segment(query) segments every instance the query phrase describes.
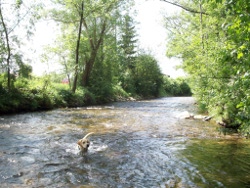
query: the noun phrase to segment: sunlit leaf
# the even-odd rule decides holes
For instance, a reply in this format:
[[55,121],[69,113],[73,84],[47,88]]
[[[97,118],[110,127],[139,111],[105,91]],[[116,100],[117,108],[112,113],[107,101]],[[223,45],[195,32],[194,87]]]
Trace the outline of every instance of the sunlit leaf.
[[244,105],[243,101],[242,103],[241,101],[236,107],[237,109],[238,107],[238,109],[243,107]]
[[241,52],[237,54],[237,58],[240,59],[243,57],[243,53]]

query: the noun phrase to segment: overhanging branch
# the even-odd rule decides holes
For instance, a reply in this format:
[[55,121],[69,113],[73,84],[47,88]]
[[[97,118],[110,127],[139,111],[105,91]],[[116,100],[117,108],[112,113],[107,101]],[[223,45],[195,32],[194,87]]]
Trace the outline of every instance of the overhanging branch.
[[209,15],[209,14],[203,11],[199,11],[191,8],[190,7],[186,7],[183,5],[179,4],[166,0],[159,0],[167,3],[168,3],[181,8],[189,12],[190,12],[198,14],[202,14]]

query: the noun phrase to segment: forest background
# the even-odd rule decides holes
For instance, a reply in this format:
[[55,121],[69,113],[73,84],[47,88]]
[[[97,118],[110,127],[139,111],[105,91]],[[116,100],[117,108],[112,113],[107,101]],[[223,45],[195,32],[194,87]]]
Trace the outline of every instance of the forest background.
[[[136,24],[133,17],[135,16],[133,9],[134,5],[134,1],[123,1],[119,0],[107,1],[70,1],[66,0],[54,1],[16,1],[0,1],[1,33],[1,45],[0,108],[0,113],[8,113],[51,109],[61,107],[77,107],[92,104],[100,104],[112,101],[151,98],[169,95],[190,95],[191,91],[185,80],[180,78],[176,80],[170,78],[162,73],[157,61],[150,52],[146,52],[138,47]],[[53,21],[60,30],[57,34],[55,43],[46,47],[43,53],[42,60],[51,64],[61,64],[60,70],[54,72],[50,72],[42,76],[33,75],[29,59],[25,58],[23,51],[24,43],[32,35],[35,30],[35,24],[41,20]]]
[[[170,95],[191,95],[187,80],[190,85],[201,111],[209,114],[226,126],[234,127],[247,136],[250,132],[250,101],[249,96],[250,76],[249,72],[250,60],[249,51],[250,45],[249,41],[250,33],[250,2],[226,0],[186,0],[174,1],[162,0],[163,2],[177,6],[183,10],[172,16],[165,16],[166,31],[169,35],[166,42],[168,57],[176,57],[182,60],[182,67],[188,75],[188,78],[174,80],[163,74],[154,56],[145,50],[138,48],[137,41],[136,24],[132,13],[134,1],[116,0],[99,0],[95,1],[87,0],[51,0],[51,8],[47,8],[42,1],[28,1],[16,0],[6,1],[0,0],[0,7],[1,38],[0,45],[1,70],[0,85],[0,113],[50,109],[58,107],[72,107],[120,100],[148,98]],[[56,59],[64,68],[62,72],[51,73],[40,77],[32,75],[32,68],[21,54],[22,38],[18,33],[26,33],[28,38],[31,34],[38,19],[51,19],[59,25],[61,30],[54,45],[47,48],[43,58],[59,57]],[[66,77],[65,84],[61,83]]]

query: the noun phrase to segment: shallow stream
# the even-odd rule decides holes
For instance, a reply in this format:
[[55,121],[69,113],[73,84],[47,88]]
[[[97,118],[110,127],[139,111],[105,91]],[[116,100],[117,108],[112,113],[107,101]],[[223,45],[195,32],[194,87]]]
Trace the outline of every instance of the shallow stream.
[[[158,187],[162,188],[179,187],[183,188],[190,187],[231,187],[250,187],[250,141],[235,134],[225,135],[218,130],[218,126],[201,120],[189,120],[182,118],[186,112],[197,113],[193,98],[184,97],[170,98],[132,102],[118,102],[103,106],[95,106],[71,109],[60,109],[51,111],[2,116],[0,118],[0,187],[56,187],[117,188],[151,188]],[[76,145],[77,140],[90,132],[96,132],[90,137],[91,143],[88,153],[84,156],[80,155]]]

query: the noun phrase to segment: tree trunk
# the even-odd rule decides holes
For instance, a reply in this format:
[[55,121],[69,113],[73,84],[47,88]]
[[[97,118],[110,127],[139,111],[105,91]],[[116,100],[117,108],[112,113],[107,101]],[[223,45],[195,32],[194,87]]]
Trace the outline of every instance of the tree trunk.
[[[101,44],[102,44],[106,29],[106,18],[102,24],[102,27],[99,39],[97,40],[93,40],[89,35],[90,41],[89,39],[91,50],[91,55],[89,59],[89,60],[86,61],[85,66],[85,67],[82,78],[82,86],[85,87],[89,85],[89,80],[90,76],[94,63],[96,59],[97,54]],[[83,20],[83,24],[84,24],[86,30],[88,30],[88,28],[87,24],[85,20]],[[94,39],[97,36],[96,31],[95,31],[93,35]]]
[[79,61],[79,52],[80,42],[82,29],[83,17],[84,6],[84,2],[82,1],[81,5],[81,9],[79,13],[80,15],[80,19],[79,28],[77,42],[76,46],[76,50],[75,59],[76,57],[75,64],[75,71],[74,78],[73,82],[72,91],[73,92],[75,93],[77,86],[78,73]]
[[205,49],[204,45],[204,41],[203,26],[203,17],[202,10],[202,6],[201,1],[199,5],[200,10],[201,14],[200,12],[200,25],[201,29],[200,27],[201,33],[201,40],[202,50],[204,53],[204,47]]
[[10,67],[10,63],[11,51],[9,43],[9,37],[6,25],[5,24],[2,12],[2,8],[0,3],[0,14],[1,20],[5,35],[6,42],[7,48],[7,60],[6,58],[7,66],[7,74],[8,78],[7,85],[8,89],[10,89],[11,82]]
[[85,67],[82,78],[82,86],[85,87],[89,85],[89,81],[90,75],[91,72],[96,58],[98,48],[97,50],[92,49],[94,50],[92,51],[90,59],[85,63]]

